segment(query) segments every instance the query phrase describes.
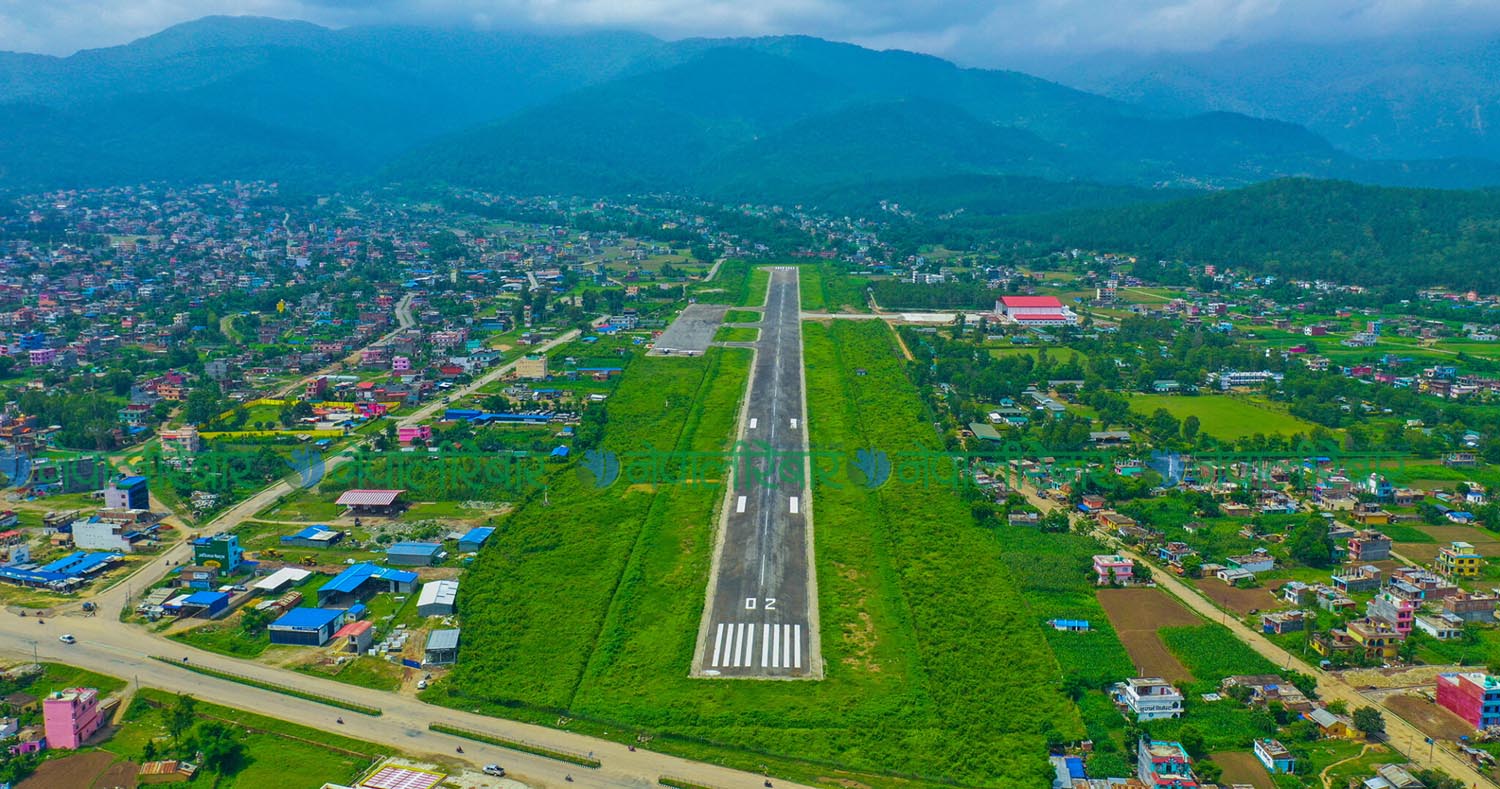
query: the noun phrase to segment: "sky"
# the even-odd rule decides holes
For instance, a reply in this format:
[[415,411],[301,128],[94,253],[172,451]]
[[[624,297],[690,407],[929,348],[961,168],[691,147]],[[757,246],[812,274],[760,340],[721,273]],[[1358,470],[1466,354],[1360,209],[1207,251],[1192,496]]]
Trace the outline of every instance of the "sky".
[[1141,52],[1209,50],[1226,43],[1345,40],[1447,30],[1475,33],[1500,33],[1500,3],[1495,0],[0,0],[0,49],[63,55],[82,49],[120,44],[208,14],[255,15],[304,20],[335,27],[357,24],[432,24],[500,28],[607,28],[639,30],[665,37],[807,34],[880,48],[899,48],[935,54],[967,65],[986,66],[1112,50]]

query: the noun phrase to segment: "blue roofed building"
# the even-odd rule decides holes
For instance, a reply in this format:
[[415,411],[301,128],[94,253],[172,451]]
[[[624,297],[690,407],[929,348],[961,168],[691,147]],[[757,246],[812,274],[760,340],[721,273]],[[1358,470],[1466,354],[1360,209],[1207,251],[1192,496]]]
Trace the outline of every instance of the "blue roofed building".
[[312,525],[290,535],[284,535],[279,538],[279,542],[285,546],[311,548],[327,548],[339,542],[345,534],[341,531],[333,530],[323,525]]
[[386,559],[389,564],[403,566],[429,566],[439,563],[439,556],[442,552],[442,545],[438,543],[416,542],[397,542],[388,547]]
[[211,619],[227,609],[231,598],[229,594],[224,592],[197,591],[183,599],[179,604],[182,613],[205,619]]
[[461,553],[477,552],[493,534],[495,530],[493,527],[475,527],[461,537],[458,542],[458,548]]
[[318,602],[319,606],[354,604],[380,592],[409,593],[414,590],[417,579],[415,572],[392,569],[366,562],[350,566],[318,589]]
[[345,612],[341,610],[302,607],[291,609],[268,627],[271,643],[276,644],[310,646],[321,646],[329,641],[344,619]]

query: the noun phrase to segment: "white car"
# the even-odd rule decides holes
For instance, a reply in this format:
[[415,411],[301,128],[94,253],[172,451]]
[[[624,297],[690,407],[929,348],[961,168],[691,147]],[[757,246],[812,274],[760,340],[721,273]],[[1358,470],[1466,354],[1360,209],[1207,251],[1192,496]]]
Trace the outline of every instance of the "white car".
[[76,639],[73,635],[69,634],[64,634],[59,637],[59,641],[65,644],[76,644]]
[[484,774],[499,777],[504,777],[506,773],[503,768],[496,764],[488,764],[483,767]]
[[425,690],[428,686],[428,681],[424,679],[417,682],[417,690]]

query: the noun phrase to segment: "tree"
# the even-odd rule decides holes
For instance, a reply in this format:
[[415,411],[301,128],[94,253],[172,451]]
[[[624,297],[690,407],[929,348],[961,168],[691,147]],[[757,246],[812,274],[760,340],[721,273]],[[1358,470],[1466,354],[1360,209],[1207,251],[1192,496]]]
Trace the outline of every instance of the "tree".
[[1192,724],[1187,724],[1180,729],[1178,739],[1180,743],[1192,758],[1199,759],[1206,755],[1206,738],[1200,729]]
[[1181,431],[1183,438],[1189,441],[1194,440],[1200,431],[1200,420],[1196,415],[1190,414],[1182,421]]
[[167,729],[175,742],[180,742],[182,735],[194,724],[196,717],[196,701],[192,696],[184,694],[178,694],[166,714]]
[[1382,713],[1373,707],[1365,706],[1354,711],[1352,718],[1355,728],[1368,738],[1377,737],[1385,732],[1385,721]]
[[1201,557],[1196,554],[1191,554],[1182,558],[1181,562],[1181,566],[1183,570],[1183,575],[1188,578],[1196,578],[1200,575],[1203,562]]
[[189,422],[195,424],[203,424],[214,418],[222,409],[222,399],[221,392],[217,384],[208,382],[196,387],[188,394],[184,408],[184,418]]
[[1293,529],[1289,543],[1289,554],[1295,560],[1309,567],[1322,568],[1328,567],[1332,563],[1333,544],[1326,521],[1320,517],[1316,517]]
[[194,738],[197,750],[203,753],[204,766],[222,775],[234,774],[240,768],[243,758],[245,747],[236,730],[216,721],[208,721],[199,725]]

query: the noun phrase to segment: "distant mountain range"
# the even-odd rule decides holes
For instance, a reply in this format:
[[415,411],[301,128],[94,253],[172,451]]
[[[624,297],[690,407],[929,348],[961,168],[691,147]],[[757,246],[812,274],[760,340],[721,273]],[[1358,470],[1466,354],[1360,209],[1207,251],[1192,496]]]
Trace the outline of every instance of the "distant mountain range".
[[[273,177],[311,183],[364,182],[447,183],[534,193],[685,191],[720,197],[798,200],[807,195],[843,195],[862,184],[900,185],[921,200],[916,184],[1031,183],[1017,178],[1156,189],[1231,187],[1287,176],[1346,179],[1370,184],[1463,187],[1500,184],[1500,164],[1484,158],[1452,158],[1437,144],[1403,161],[1356,157],[1301,125],[1222,111],[1192,114],[1193,100],[1170,101],[1144,90],[1130,102],[1088,93],[1016,72],[964,69],[937,58],[902,52],[881,52],[805,37],[664,41],[630,32],[563,35],[398,28],[325,29],[311,24],[254,18],[209,17],[121,46],[61,58],[0,52],[0,190],[161,180]],[[1059,207],[1097,202],[1103,193],[1087,184],[1088,196],[1073,199],[1050,189],[1029,188],[1028,194],[1059,195]],[[1488,147],[1451,149],[1489,156]]]
[[1280,119],[1306,126],[1345,151],[1367,158],[1412,158],[1471,157],[1500,159],[1500,41],[1471,35],[1430,33],[1332,44],[1295,43],[1229,44],[1204,53],[1140,55],[1116,52],[1035,61],[1034,67],[1047,77],[1122,100],[1183,114],[1222,110]]

